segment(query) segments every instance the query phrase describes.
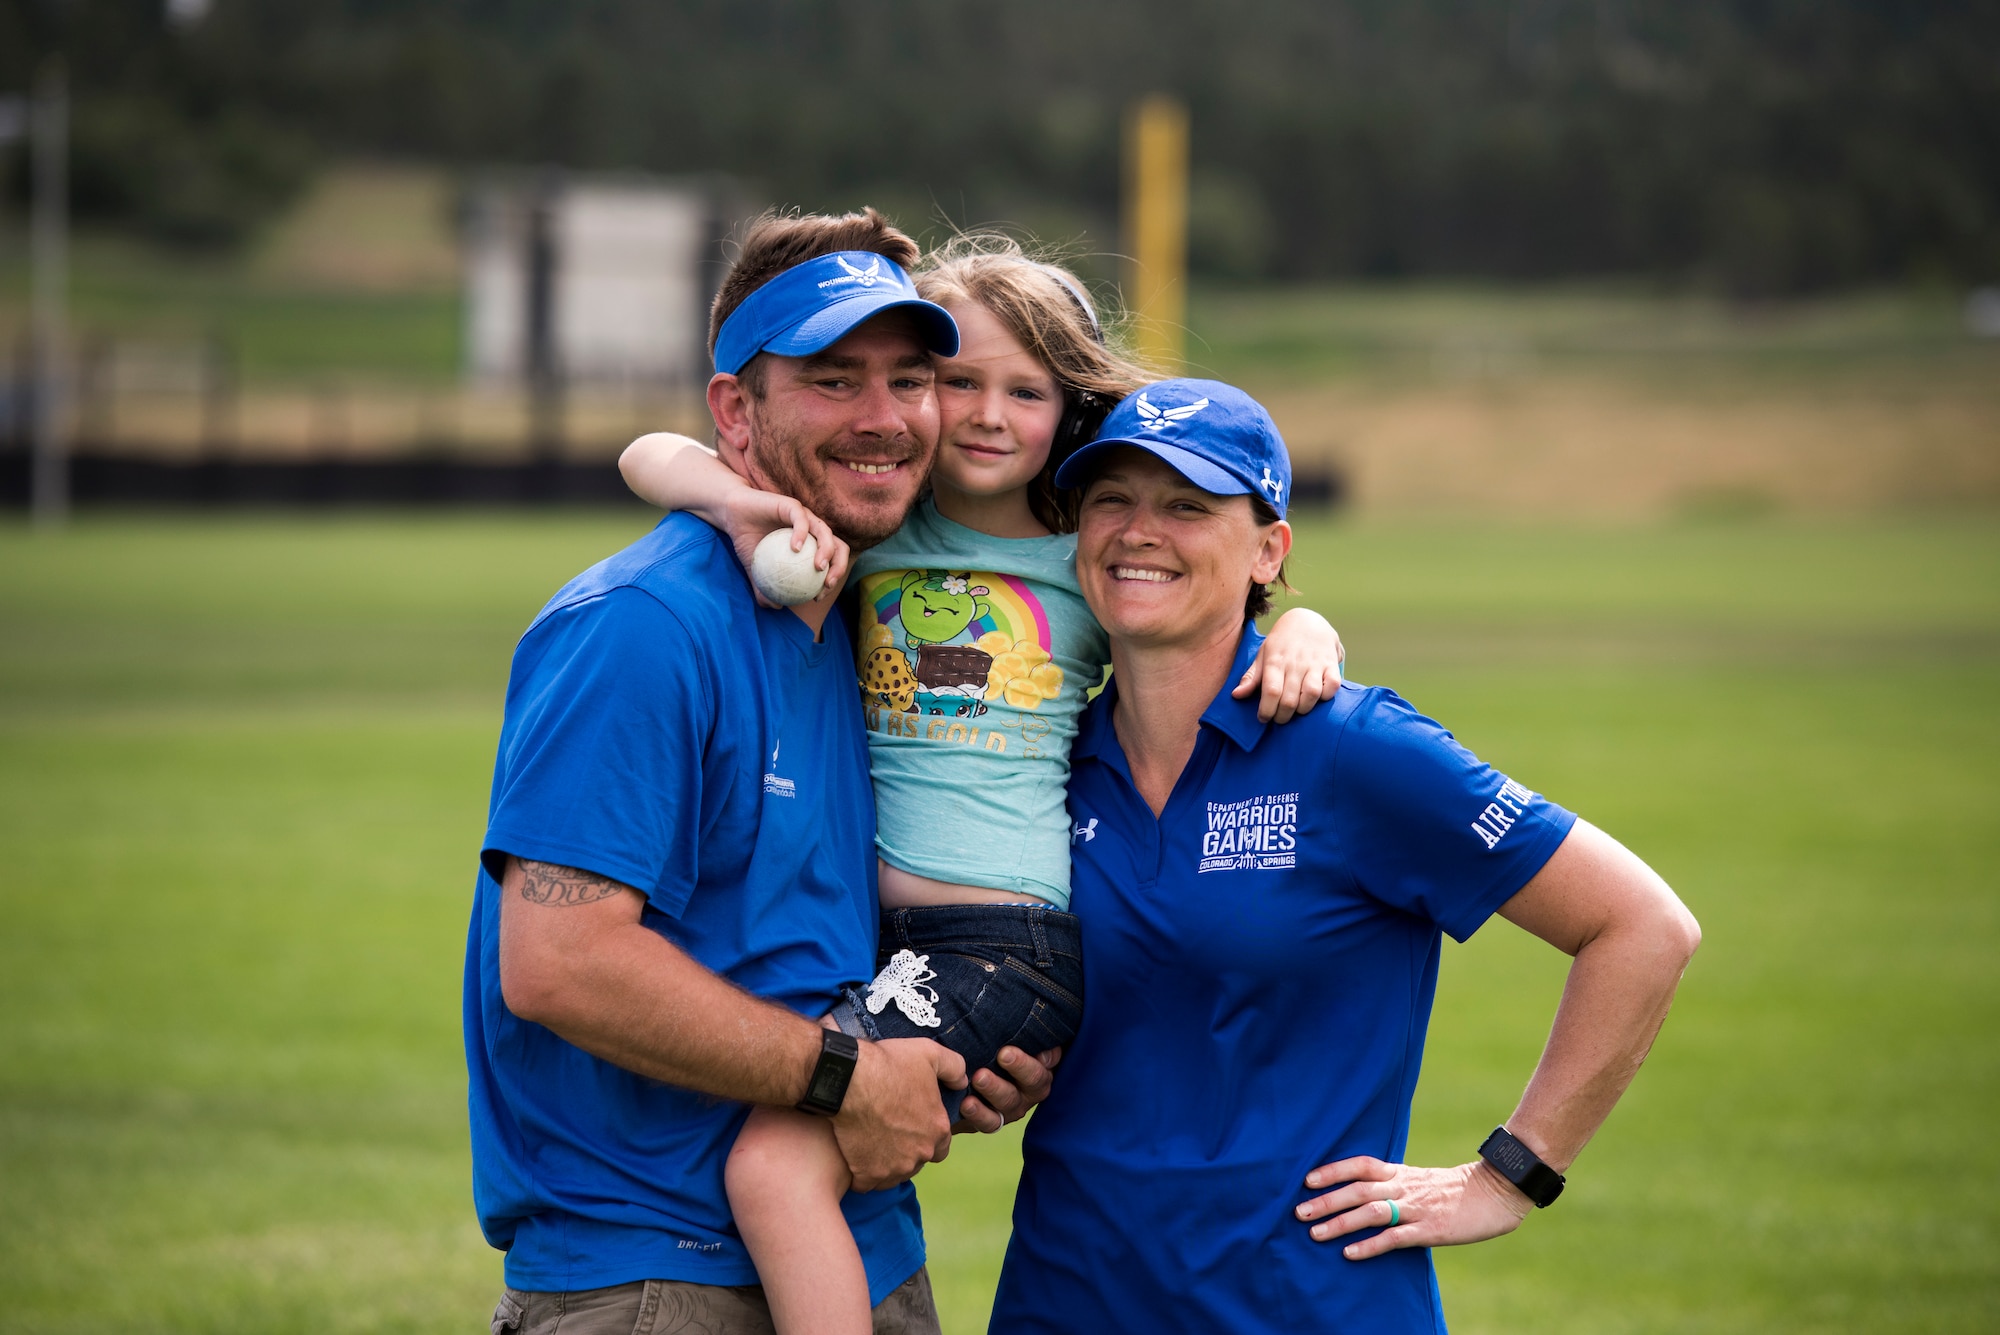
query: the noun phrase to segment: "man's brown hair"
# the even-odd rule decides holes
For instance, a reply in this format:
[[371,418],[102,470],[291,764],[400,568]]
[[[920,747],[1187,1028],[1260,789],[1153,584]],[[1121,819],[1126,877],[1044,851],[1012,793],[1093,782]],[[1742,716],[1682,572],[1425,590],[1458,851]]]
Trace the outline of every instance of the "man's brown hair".
[[[917,243],[871,206],[860,211],[839,216],[787,213],[769,210],[752,220],[744,231],[735,258],[718,291],[711,309],[707,344],[712,357],[722,325],[754,291],[783,272],[806,261],[842,251],[866,251],[880,254],[909,270],[921,255]],[[762,353],[757,354],[739,371],[739,378],[755,398],[764,394]]]

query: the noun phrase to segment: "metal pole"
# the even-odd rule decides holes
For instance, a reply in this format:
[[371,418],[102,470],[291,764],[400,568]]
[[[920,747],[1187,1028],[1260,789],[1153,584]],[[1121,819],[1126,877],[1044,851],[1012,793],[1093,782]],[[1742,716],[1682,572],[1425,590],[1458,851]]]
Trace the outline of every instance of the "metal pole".
[[1129,292],[1137,349],[1147,361],[1172,375],[1184,364],[1186,237],[1188,202],[1188,115],[1184,105],[1168,96],[1156,95],[1142,99],[1132,110],[1127,127],[1126,228],[1131,267]]
[[65,70],[60,58],[51,57],[41,70],[31,119],[33,196],[31,229],[32,319],[35,382],[33,393],[31,506],[35,523],[46,526],[61,525],[71,507],[65,393],[67,250],[67,168],[68,104]]
[[526,354],[532,453],[539,463],[551,464],[563,455],[565,415],[563,354],[557,320],[557,289],[561,259],[557,215],[562,193],[560,178],[553,172],[544,173],[532,187],[528,217]]

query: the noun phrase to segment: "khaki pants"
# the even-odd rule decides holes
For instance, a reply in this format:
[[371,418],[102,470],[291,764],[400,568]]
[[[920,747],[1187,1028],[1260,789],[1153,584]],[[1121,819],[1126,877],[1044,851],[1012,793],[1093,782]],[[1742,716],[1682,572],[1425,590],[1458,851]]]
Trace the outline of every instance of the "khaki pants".
[[[759,1286],[728,1287],[649,1279],[597,1290],[570,1292],[526,1292],[507,1288],[492,1317],[491,1335],[775,1335],[766,1297]],[[921,1269],[874,1309],[874,1335],[939,1335],[939,1321],[926,1270]]]

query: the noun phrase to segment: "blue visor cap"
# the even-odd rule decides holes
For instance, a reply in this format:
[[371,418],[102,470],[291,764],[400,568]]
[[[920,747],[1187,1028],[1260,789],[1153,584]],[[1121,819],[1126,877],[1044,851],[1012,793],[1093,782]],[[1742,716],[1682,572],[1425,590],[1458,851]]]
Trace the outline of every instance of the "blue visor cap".
[[1054,478],[1059,487],[1079,487],[1108,450],[1124,444],[1152,453],[1202,489],[1218,495],[1249,494],[1262,497],[1283,519],[1290,499],[1292,475],[1288,451],[1273,420],[1261,405],[1238,388],[1213,380],[1173,379],[1154,383],[1121,401],[1106,418],[1097,436],[1063,463]]
[[823,351],[865,321],[891,309],[908,308],[915,317],[927,350],[940,356],[955,356],[959,345],[958,329],[946,309],[917,297],[911,277],[891,259],[872,252],[852,251],[830,254],[793,266],[753,291],[725,321],[717,337],[713,360],[718,373],[736,374],[760,351],[799,358]]

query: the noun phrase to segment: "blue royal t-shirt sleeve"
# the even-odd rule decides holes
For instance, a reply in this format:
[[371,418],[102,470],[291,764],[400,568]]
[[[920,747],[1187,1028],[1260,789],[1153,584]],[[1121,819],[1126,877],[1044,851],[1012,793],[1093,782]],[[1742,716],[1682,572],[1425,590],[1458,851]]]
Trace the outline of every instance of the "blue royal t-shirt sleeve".
[[697,870],[702,787],[701,751],[714,713],[714,689],[702,668],[707,658],[676,616],[650,595],[628,585],[549,612],[530,629],[517,650],[509,686],[492,807],[482,853],[488,872],[499,880],[505,855],[578,867],[639,889],[662,914],[678,916],[692,891]]
[[1441,726],[1386,689],[1361,687],[1365,697],[1354,709],[1339,740],[1334,777],[1342,841],[1350,851],[1349,868],[1361,890],[1382,903],[1427,919],[1462,943],[1536,875],[1568,834],[1577,817],[1481,761]]

